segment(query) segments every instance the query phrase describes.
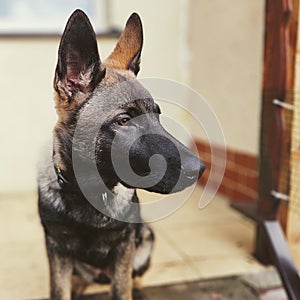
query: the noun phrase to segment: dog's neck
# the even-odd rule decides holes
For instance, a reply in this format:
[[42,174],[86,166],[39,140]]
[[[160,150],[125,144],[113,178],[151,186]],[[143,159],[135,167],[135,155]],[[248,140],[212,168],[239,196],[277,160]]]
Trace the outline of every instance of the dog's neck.
[[[88,173],[88,167],[87,169],[84,182],[79,186],[71,163],[67,163],[66,160],[63,165],[64,169],[57,164],[56,161],[64,161],[60,159],[58,160],[56,155],[53,155],[53,166],[57,176],[57,180],[63,193],[76,195],[77,201],[87,202],[86,198],[99,199],[105,209],[105,214],[114,219],[118,219],[125,214],[127,215],[131,211],[130,204],[133,202],[138,202],[135,189],[126,187],[121,182],[117,182],[112,186],[106,186],[104,182],[99,182],[93,175]],[[86,195],[84,191],[88,191],[89,195]],[[72,195],[72,201],[76,200]],[[88,200],[95,206],[92,201]],[[102,209],[98,209],[102,212]]]

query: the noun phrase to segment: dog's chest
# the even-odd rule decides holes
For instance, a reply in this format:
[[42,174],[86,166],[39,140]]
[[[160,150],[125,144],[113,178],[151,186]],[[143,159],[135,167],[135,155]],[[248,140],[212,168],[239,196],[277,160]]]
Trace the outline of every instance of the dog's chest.
[[85,226],[78,228],[72,228],[72,226],[68,226],[63,224],[57,225],[52,224],[50,230],[49,234],[55,242],[56,246],[62,251],[70,254],[74,258],[100,268],[106,267],[109,260],[114,250],[122,241],[126,240],[128,228],[113,230],[104,230],[92,228]]

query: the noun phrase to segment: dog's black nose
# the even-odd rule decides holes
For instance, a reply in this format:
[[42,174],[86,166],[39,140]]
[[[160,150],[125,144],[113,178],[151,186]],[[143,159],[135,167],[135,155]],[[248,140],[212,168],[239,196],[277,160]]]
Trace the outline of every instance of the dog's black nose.
[[206,169],[206,165],[201,161],[200,162],[200,166],[198,174],[198,180],[200,178]]
[[205,170],[205,164],[196,156],[190,152],[188,156],[183,159],[181,167],[180,177],[178,181],[172,191],[173,192],[181,191],[182,190],[192,185],[197,182],[197,181],[201,176]]
[[192,161],[189,162],[187,166],[182,166],[182,172],[185,178],[189,181],[194,182],[199,179],[202,175],[206,168],[205,164],[199,159],[195,157]]

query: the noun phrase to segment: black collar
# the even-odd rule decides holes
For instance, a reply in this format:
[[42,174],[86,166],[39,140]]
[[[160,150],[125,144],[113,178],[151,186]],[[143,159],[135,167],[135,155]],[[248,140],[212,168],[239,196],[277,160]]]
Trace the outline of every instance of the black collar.
[[58,182],[61,186],[65,185],[69,183],[67,179],[63,176],[63,171],[55,164],[54,163],[54,168],[56,173]]

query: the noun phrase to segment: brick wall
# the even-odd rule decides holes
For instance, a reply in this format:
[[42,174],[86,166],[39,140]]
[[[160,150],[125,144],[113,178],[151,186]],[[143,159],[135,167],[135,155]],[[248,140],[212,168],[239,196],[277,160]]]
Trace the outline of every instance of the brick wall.
[[[255,155],[238,151],[233,149],[227,148],[227,158],[225,174],[218,192],[228,197],[230,201],[234,202],[241,201],[253,201],[257,200],[258,190],[258,159]],[[199,185],[205,185],[209,175],[211,163],[211,150],[209,144],[206,142],[198,140],[196,144],[201,159],[205,162],[207,169],[202,177],[199,181]]]

